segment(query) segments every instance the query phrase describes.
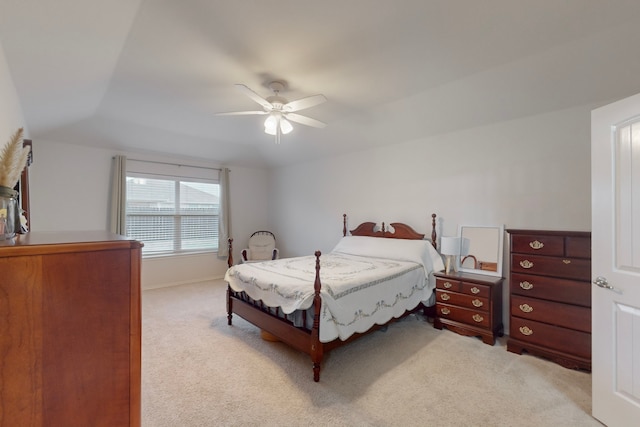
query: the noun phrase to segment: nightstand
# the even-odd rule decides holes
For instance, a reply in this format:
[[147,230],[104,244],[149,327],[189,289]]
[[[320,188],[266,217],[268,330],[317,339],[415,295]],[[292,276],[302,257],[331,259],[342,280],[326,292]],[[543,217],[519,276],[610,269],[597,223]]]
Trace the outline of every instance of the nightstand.
[[434,274],[436,278],[436,315],[433,326],[438,329],[446,328],[466,336],[480,336],[485,344],[495,345],[496,336],[503,336],[502,309],[502,284],[504,279],[500,277],[465,273],[460,272],[447,274],[442,271]]

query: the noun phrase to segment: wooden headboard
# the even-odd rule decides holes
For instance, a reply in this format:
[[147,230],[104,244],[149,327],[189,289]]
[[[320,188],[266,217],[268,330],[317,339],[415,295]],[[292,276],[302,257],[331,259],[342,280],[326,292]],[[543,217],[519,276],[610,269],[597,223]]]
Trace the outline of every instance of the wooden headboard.
[[[351,235],[356,236],[365,236],[387,238],[418,240],[423,240],[425,235],[417,232],[409,225],[402,223],[391,223],[390,226],[394,229],[394,233],[387,230],[383,221],[380,230],[375,230],[376,224],[377,223],[371,222],[360,223],[355,229],[350,230]],[[431,242],[434,248],[437,248],[436,220],[436,216],[435,212],[432,216],[432,223]],[[346,214],[343,214],[343,236],[346,236],[347,232],[346,219]]]

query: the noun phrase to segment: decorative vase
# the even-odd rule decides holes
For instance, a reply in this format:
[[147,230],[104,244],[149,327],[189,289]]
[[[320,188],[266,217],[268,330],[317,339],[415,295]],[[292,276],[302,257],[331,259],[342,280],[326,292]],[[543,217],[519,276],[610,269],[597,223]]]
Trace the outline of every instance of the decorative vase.
[[0,240],[10,239],[14,237],[16,232],[16,223],[18,220],[18,215],[17,192],[11,188],[0,186]]

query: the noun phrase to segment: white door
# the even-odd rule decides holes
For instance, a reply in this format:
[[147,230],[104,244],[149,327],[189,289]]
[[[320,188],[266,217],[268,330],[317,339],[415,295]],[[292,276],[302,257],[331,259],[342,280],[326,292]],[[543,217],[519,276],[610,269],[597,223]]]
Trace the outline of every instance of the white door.
[[593,416],[609,427],[640,425],[640,94],[594,110],[592,114],[592,346],[592,390]]

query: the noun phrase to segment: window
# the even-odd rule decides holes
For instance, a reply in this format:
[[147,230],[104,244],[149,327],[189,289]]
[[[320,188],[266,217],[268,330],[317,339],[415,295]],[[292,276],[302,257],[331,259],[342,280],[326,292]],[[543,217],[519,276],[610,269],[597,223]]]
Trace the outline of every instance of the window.
[[143,255],[154,255],[209,251],[217,251],[218,247],[219,191],[219,183],[197,179],[162,176],[150,176],[145,174],[127,173],[127,196],[126,219],[127,236],[143,242]]

